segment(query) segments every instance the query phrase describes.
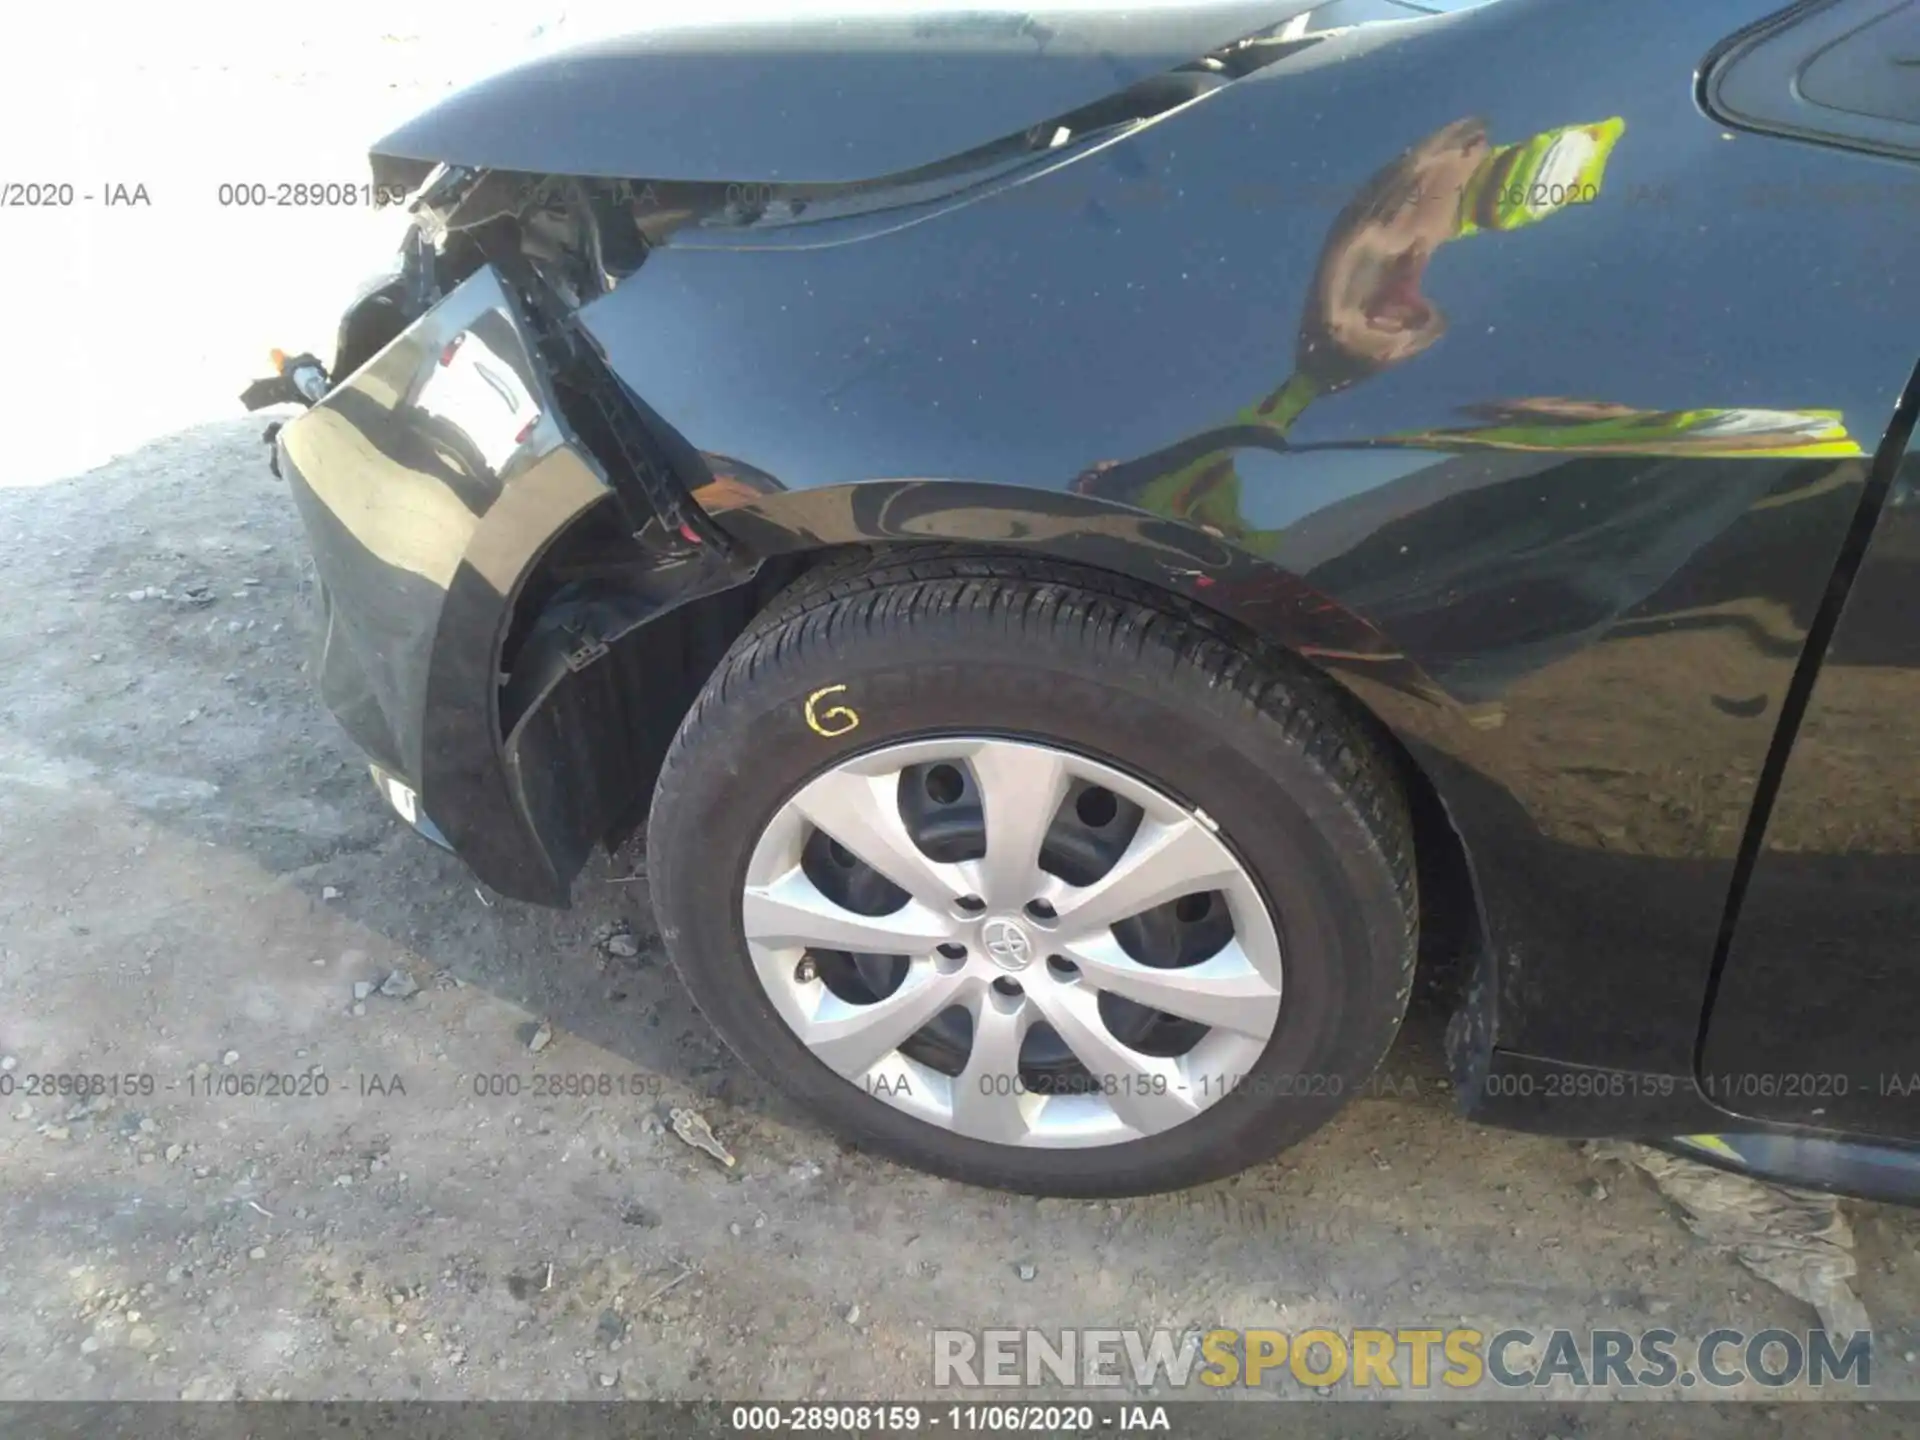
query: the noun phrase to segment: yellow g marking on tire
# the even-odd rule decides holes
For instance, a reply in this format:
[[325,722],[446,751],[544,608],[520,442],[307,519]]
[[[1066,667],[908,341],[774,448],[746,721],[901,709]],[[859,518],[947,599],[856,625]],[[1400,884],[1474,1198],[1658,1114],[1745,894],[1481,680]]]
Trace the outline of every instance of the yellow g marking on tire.
[[845,692],[847,685],[836,684],[818,690],[809,695],[804,708],[805,719],[810,728],[823,737],[833,738],[851,731],[860,724],[858,714],[846,706],[836,704],[820,712],[815,707],[823,697]]

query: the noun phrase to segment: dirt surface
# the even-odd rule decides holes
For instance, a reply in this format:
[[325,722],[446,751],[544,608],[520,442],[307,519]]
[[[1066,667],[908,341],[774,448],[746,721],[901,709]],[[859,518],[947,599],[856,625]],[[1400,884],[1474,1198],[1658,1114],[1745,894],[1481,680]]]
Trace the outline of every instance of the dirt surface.
[[[209,198],[217,180],[359,174],[352,152],[388,116],[445,86],[402,63],[280,73],[261,60],[166,70],[127,42],[116,81],[90,71],[91,119],[11,126],[0,177],[28,169],[147,182],[152,210],[4,219],[27,264],[4,382],[23,447],[0,478],[0,1316],[0,1398],[887,1397],[930,1394],[933,1328],[1435,1325],[1806,1330],[1814,1313],[1694,1239],[1639,1171],[1591,1161],[1570,1143],[1487,1131],[1458,1119],[1438,1067],[1434,1016],[1417,1016],[1375,1088],[1311,1143],[1235,1181],[1178,1196],[1109,1205],[1032,1201],[933,1181],[844,1150],[771,1095],[713,1040],[660,957],[631,855],[596,862],[564,913],[483,897],[459,865],[396,822],[304,674],[302,546],[293,509],[232,397],[269,344],[320,346],[348,285],[380,259],[382,218],[227,214]],[[1903,1211],[1855,1205],[1860,1294],[1879,1326],[1874,1392],[1915,1394],[1920,1222]],[[731,1171],[662,1127],[669,1106],[696,1107],[739,1161]],[[117,1076],[118,1095],[28,1094],[30,1076]],[[1699,1434],[1792,1427],[1792,1409],[1699,1420]],[[1594,1434],[1595,1410],[1556,1429]],[[287,1076],[299,1095],[254,1093]]]

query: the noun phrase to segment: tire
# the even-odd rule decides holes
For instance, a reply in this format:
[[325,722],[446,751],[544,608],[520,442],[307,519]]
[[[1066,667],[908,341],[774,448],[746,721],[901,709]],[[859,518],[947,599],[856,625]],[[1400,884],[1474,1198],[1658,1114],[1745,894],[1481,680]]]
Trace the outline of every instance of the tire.
[[[742,1060],[854,1145],[959,1181],[1037,1194],[1101,1198],[1182,1188],[1237,1172],[1310,1135],[1365,1083],[1395,1038],[1412,984],[1417,910],[1410,819],[1393,768],[1346,695],[1291,655],[1252,642],[1173,597],[1109,574],[1021,558],[909,555],[836,564],[776,599],[731,648],[685,718],[665,760],[651,807],[647,845],[653,900],[666,949],[698,1006]],[[1119,807],[1160,794],[1213,834],[1240,869],[1202,925],[1230,916],[1238,954],[1260,954],[1262,903],[1278,946],[1280,980],[1264,1048],[1224,1026],[1201,1033],[1235,1061],[1231,1082],[1181,1103],[1202,1108],[1159,1131],[1134,1119],[1188,1113],[1143,1088],[1188,1060],[1157,1060],[1140,1093],[1062,1099],[993,1123],[1042,1125],[1098,1112],[1101,1136],[1134,1126],[1138,1135],[1101,1144],[997,1143],[922,1118],[867,1077],[852,1083],[810,1048],[773,999],[773,966],[801,956],[793,984],[815,995],[841,952],[748,943],[748,874],[816,779],[921,753],[889,747],[957,736],[991,754],[1060,755],[1096,778],[1110,774]],[[964,967],[1009,963],[1049,938],[1018,915],[992,933],[973,931]],[[942,1040],[951,1013],[893,1057],[967,1046],[992,1020],[977,991],[960,1041]],[[1133,1045],[1190,1024],[1123,1001]],[[988,1003],[1038,1006],[1046,977],[1024,970],[1025,997]],[[995,792],[973,760],[959,766],[991,811]],[[1030,1048],[1062,1037],[1014,1040],[1023,1091]],[[957,1077],[948,1082],[955,1125],[971,1094]],[[1078,1050],[1047,1063],[1077,1075]]]

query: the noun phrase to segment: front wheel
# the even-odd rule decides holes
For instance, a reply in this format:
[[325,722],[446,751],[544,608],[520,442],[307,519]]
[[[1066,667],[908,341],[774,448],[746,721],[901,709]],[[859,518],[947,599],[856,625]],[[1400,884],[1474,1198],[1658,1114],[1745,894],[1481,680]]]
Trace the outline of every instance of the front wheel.
[[663,768],[648,830],[649,871],[663,939],[695,1000],[735,1051],[829,1126],[859,1144],[952,1178],[1038,1193],[1093,1196],[1171,1189],[1233,1173],[1320,1126],[1380,1061],[1403,1015],[1414,955],[1413,861],[1405,803],[1339,691],[1295,661],[1235,645],[1168,598],[1097,573],[996,559],[880,562],[818,581],[779,601],[736,643],[688,715]]

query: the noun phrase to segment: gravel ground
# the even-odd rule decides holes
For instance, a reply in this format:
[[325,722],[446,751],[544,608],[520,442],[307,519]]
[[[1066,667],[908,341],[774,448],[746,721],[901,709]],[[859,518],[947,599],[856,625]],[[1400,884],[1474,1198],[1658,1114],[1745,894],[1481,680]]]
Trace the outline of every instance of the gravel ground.
[[[0,213],[15,276],[0,383],[14,418],[0,488],[0,1073],[0,1187],[0,1398],[492,1398],[925,1395],[932,1328],[1432,1325],[1806,1329],[1813,1312],[1694,1239],[1648,1180],[1563,1142],[1487,1131],[1457,1119],[1438,1066],[1435,1016],[1416,1016],[1377,1087],[1311,1143],[1235,1182],[1118,1205],[1031,1201],[935,1182],[845,1150],[795,1114],[721,1050],[663,965],[631,855],[598,861],[564,913],[498,901],[391,818],[304,674],[302,551],[294,514],[233,398],[269,345],[323,349],[342,294],[394,238],[384,215],[223,210],[214,197],[221,179],[358,178],[364,140],[485,59],[568,27],[497,26],[462,50],[446,41],[445,11],[389,9],[261,33],[251,11],[197,20],[214,39],[165,51],[157,28],[104,31],[94,65],[56,88],[30,75],[17,46],[0,103],[0,177],[145,184],[150,206]],[[1881,1327],[1874,1386],[1883,1395],[1915,1393],[1920,1224],[1905,1211],[1853,1206],[1860,1294]],[[24,1093],[27,1075],[91,1072],[153,1077],[153,1091],[94,1102]],[[731,1171],[662,1127],[668,1106],[696,1107],[739,1161]],[[1792,1409],[1698,1418],[1699,1434],[1796,1425]],[[302,1077],[296,1097],[224,1093],[261,1074]],[[1589,1408],[1556,1433],[1596,1433]],[[1864,1431],[1871,1415],[1828,1413]]]

